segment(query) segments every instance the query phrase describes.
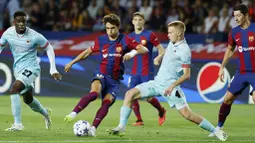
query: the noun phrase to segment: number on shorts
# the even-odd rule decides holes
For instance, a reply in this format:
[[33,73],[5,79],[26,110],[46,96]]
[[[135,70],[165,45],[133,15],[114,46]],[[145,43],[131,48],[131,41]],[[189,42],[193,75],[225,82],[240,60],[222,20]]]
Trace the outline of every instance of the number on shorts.
[[23,73],[21,74],[27,77],[28,79],[32,74],[32,72],[26,69],[25,69]]
[[181,98],[181,96],[178,91],[177,89],[176,92],[175,96],[179,98]]

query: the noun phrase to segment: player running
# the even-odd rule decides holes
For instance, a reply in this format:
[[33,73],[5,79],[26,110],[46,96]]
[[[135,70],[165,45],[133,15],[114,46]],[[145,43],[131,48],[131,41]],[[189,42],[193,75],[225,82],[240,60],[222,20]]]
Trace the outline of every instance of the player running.
[[44,116],[46,127],[46,129],[50,129],[51,125],[51,110],[43,107],[41,103],[33,96],[34,81],[40,74],[40,67],[37,61],[37,52],[36,47],[38,45],[47,52],[49,58],[50,64],[50,73],[55,80],[60,80],[61,76],[58,72],[56,68],[55,61],[55,55],[52,47],[49,42],[45,38],[45,37],[33,30],[26,26],[27,17],[25,13],[21,11],[14,12],[14,25],[6,30],[3,34],[0,40],[0,53],[4,47],[7,43],[10,48],[14,58],[14,62],[13,66],[14,74],[16,80],[13,84],[10,90],[11,96],[11,103],[12,111],[14,118],[14,123],[11,127],[6,129],[6,131],[17,131],[25,129],[21,121],[21,104],[19,95],[23,95],[23,100],[26,104],[30,106],[30,108],[36,112],[38,112]]
[[[233,9],[235,19],[238,25],[237,27],[232,29],[229,34],[228,39],[228,47],[226,51],[218,74],[221,81],[223,81],[224,77],[224,70],[223,70],[225,66],[231,58],[235,51],[236,46],[238,49],[239,59],[238,64],[238,68],[231,82],[226,95],[222,104],[219,111],[218,118],[218,124],[216,128],[218,130],[222,129],[226,119],[230,112],[232,105],[234,101],[243,91],[247,86],[251,85],[253,89],[250,94],[252,95],[253,101],[255,101],[255,72],[255,24],[250,22],[249,19],[248,8],[246,5],[243,4],[235,6]],[[214,136],[212,133],[208,136]]]

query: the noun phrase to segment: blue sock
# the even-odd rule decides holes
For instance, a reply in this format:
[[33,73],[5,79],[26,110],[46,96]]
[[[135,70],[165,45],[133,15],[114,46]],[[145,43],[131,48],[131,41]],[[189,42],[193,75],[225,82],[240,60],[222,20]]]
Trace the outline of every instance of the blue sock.
[[206,120],[204,117],[202,121],[199,125],[199,127],[200,127],[210,132],[214,132],[215,131],[215,127],[207,120]]
[[28,105],[32,108],[30,109],[35,110],[33,111],[38,112],[42,114],[43,116],[47,116],[48,114],[46,110],[41,104],[39,101],[40,100],[37,100],[34,96],[33,98],[33,102]]
[[19,124],[23,123],[21,121],[21,102],[19,94],[13,94],[9,96],[11,97],[11,103],[12,113],[14,117],[14,122],[15,124]]
[[132,109],[126,106],[122,106],[121,109],[120,115],[120,119],[119,126],[124,126],[122,127],[126,126],[127,122],[128,119],[131,113]]

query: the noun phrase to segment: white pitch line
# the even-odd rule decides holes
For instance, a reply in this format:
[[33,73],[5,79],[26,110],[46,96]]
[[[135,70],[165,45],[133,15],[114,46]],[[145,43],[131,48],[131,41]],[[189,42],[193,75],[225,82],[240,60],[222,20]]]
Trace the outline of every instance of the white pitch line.
[[[13,140],[7,141],[0,140],[0,143],[72,143],[89,142],[93,142],[97,143],[106,142],[214,142],[219,140],[89,140],[83,139],[85,140],[74,140],[70,141],[72,140],[56,141],[45,141],[47,140],[43,141],[17,141]],[[255,142],[255,140],[229,140],[232,142]]]

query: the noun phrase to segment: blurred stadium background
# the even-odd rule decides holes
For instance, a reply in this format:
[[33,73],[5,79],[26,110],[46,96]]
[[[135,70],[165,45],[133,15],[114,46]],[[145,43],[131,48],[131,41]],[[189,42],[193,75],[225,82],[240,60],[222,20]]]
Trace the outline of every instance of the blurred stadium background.
[[[146,22],[146,28],[155,32],[164,47],[168,44],[168,39],[166,33],[166,25],[170,22],[176,20],[181,20],[187,25],[186,38],[192,51],[192,75],[191,79],[183,84],[182,87],[187,97],[188,102],[197,103],[221,103],[231,78],[234,74],[237,67],[236,61],[237,55],[234,55],[233,59],[226,67],[229,75],[227,79],[224,83],[217,82],[217,75],[219,67],[218,63],[222,60],[227,44],[227,36],[230,29],[236,26],[232,13],[232,7],[237,4],[244,3],[249,7],[250,20],[255,22],[255,0],[160,0],[0,0],[0,35],[9,27],[12,25],[13,17],[13,13],[18,10],[22,10],[26,12],[28,16],[28,26],[43,34],[50,42],[53,46],[56,54],[56,62],[59,72],[63,74],[63,80],[59,82],[52,80],[49,74],[49,62],[47,57],[43,51],[38,53],[38,57],[42,70],[41,75],[36,81],[35,94],[41,96],[47,96],[42,98],[42,102],[49,106],[53,106],[57,111],[54,124],[61,123],[57,126],[56,134],[61,134],[61,130],[66,127],[71,129],[71,126],[62,124],[62,117],[70,111],[77,101],[77,98],[71,99],[65,97],[80,97],[89,91],[93,72],[96,68],[99,62],[98,55],[94,55],[83,61],[73,66],[72,72],[65,74],[63,71],[64,66],[82,51],[94,44],[93,40],[98,36],[104,33],[104,26],[101,22],[103,15],[111,13],[115,13],[121,17],[121,32],[127,33],[132,32],[133,28],[131,22],[133,12],[140,11],[145,14]],[[12,73],[12,65],[13,59],[9,49],[5,48],[0,57],[0,120],[3,124],[0,125],[1,130],[6,128],[12,121],[11,111],[9,98],[3,95],[8,95],[8,90],[14,80]],[[191,104],[197,111],[216,123],[219,104]],[[232,126],[245,121],[237,118],[250,115],[252,111],[249,105],[238,105],[229,119]],[[39,131],[42,127],[36,121],[38,117],[34,118],[34,114],[24,107],[24,125],[33,128],[38,126],[37,131],[43,134],[49,135],[48,133]],[[117,103],[107,119],[102,124],[102,129],[110,128],[116,125],[118,120],[120,103]],[[172,138],[176,138],[177,142],[183,142],[198,138],[197,142],[208,141],[204,132],[204,137],[199,137],[199,132],[189,134],[185,129],[176,131],[181,133],[185,132],[185,137],[172,135]],[[252,129],[248,133],[244,131],[249,128],[249,124],[234,128],[240,132],[230,132],[236,141],[241,141],[243,135],[252,135]],[[131,62],[127,62],[124,79],[121,83],[121,91],[118,98],[123,100],[123,95],[126,90],[130,73]],[[250,88],[247,88],[243,94],[236,100],[235,104],[243,104],[254,103],[250,100],[249,93]],[[177,129],[183,120],[175,117],[172,113],[168,113],[171,117],[170,128]],[[81,115],[80,118],[90,120],[94,115],[94,109],[101,103],[97,102],[84,113],[88,113],[92,115]],[[158,131],[164,133],[169,123],[165,127],[154,130],[154,121],[148,121],[148,126],[157,137]],[[30,137],[30,133],[15,134],[13,138],[6,133],[0,131],[0,137],[2,134],[5,140],[17,140],[17,137],[24,134]],[[147,140],[146,132],[141,128],[141,140]],[[142,115],[151,117],[150,113],[155,111],[151,110],[142,111]],[[72,133],[68,131],[61,135],[63,139],[68,140],[68,134]],[[194,127],[194,130],[200,130],[189,124],[182,124],[190,129]],[[162,140],[166,135],[163,134],[159,142],[172,141],[174,140]],[[103,135],[105,133],[101,130],[102,140],[109,137]],[[53,103],[51,99],[62,102],[57,104]],[[49,136],[58,141],[61,138],[54,138],[54,134]],[[247,142],[254,141],[254,138],[248,138]],[[147,107],[146,103],[142,103],[145,110]],[[29,138],[20,138],[25,142]],[[243,115],[236,114],[234,113],[248,113]],[[176,134],[172,129],[170,134]],[[232,119],[234,115],[238,120]],[[158,54],[155,49],[154,55]],[[41,140],[46,140],[50,138],[44,138]],[[123,140],[130,140],[128,137]],[[110,121],[115,120],[114,124]],[[132,128],[133,132],[137,129]],[[157,97],[162,101],[161,97]],[[136,140],[140,138],[132,138]]]

